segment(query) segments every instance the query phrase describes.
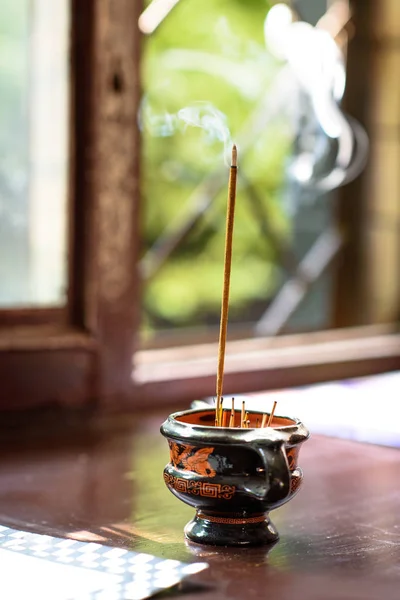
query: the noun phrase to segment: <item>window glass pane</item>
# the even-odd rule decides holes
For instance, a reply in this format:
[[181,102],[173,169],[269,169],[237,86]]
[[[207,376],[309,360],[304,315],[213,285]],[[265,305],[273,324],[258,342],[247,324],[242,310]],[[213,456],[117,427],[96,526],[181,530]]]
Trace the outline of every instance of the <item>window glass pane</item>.
[[0,4],[0,307],[60,305],[65,304],[66,284],[67,167],[68,153],[68,46],[69,20],[67,0],[3,0]]
[[[343,181],[337,157],[345,166],[352,141],[345,148],[333,129],[332,98],[310,97],[307,78],[323,72],[336,105],[340,102],[341,85],[345,77],[344,61],[333,39],[325,32],[327,63],[318,63],[320,35],[307,23],[290,32],[290,43],[299,51],[281,59],[277,52],[285,34],[276,35],[288,6],[268,14],[273,3],[257,0],[251,2],[216,0],[168,2],[149,2],[139,24],[146,35],[143,62],[144,93],[140,116],[143,139],[143,190],[145,209],[145,248],[141,267],[145,283],[143,331],[149,335],[167,329],[207,328],[218,325],[221,299],[228,171],[227,158],[232,141],[239,145],[239,166],[231,286],[230,320],[231,330],[255,335],[328,328],[331,322],[333,280],[330,267],[341,245],[340,235],[335,226],[332,207],[333,190]],[[325,0],[316,3],[307,18],[316,23],[328,7]],[[339,121],[347,136],[343,143],[353,139],[351,127]]]

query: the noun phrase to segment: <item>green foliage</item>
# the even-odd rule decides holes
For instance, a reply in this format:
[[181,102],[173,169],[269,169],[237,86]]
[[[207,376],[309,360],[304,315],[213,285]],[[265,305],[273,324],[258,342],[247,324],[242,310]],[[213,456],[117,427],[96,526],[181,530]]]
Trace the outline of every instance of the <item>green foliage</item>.
[[[156,315],[164,321],[174,323],[178,326],[187,324],[195,313],[201,311],[204,320],[213,316],[221,301],[222,283],[222,266],[218,261],[211,262],[203,256],[196,260],[179,259],[169,262],[161,272],[152,285],[147,288],[146,304],[150,313]],[[231,315],[233,319],[247,303],[249,299],[249,289],[253,299],[262,299],[271,281],[271,263],[259,261],[250,255],[236,262],[236,270],[241,276],[232,278],[231,289],[231,296],[232,300]]]
[[[263,24],[268,8],[266,1],[216,0],[186,0],[179,3],[154,33],[145,41],[143,65],[144,95],[141,117],[143,131],[142,190],[145,201],[145,251],[150,250],[162,234],[183,219],[190,198],[214,174],[221,179],[221,184],[204,198],[209,205],[173,253],[145,288],[145,318],[147,327],[183,327],[218,322],[221,298],[228,168],[224,159],[230,148],[230,140],[225,138],[225,127],[239,144],[240,174],[236,208],[231,288],[231,316],[239,320],[245,308],[272,297],[276,280],[275,251],[270,241],[262,236],[262,229],[249,203],[249,184],[257,196],[268,221],[286,236],[290,227],[278,201],[290,142],[286,124],[275,120],[271,125],[249,126],[268,94],[273,79],[279,68],[265,48],[263,36]],[[180,117],[183,108],[205,129],[189,125]]]
[[[28,0],[1,0],[0,5],[0,181],[8,179],[8,170],[22,169],[25,163],[26,154],[27,108],[28,72],[27,66],[29,53],[28,42],[29,38],[28,25]],[[2,194],[0,188],[0,203]]]

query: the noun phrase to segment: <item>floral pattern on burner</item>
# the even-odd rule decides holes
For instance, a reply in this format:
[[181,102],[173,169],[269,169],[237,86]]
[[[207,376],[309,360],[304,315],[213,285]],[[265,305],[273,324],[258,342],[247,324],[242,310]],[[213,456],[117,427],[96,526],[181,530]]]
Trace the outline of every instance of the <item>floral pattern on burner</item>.
[[216,472],[209,462],[209,457],[215,449],[209,447],[197,449],[193,446],[189,445],[184,445],[169,441],[171,462],[174,467],[194,472],[205,477],[216,477]]
[[297,467],[298,455],[298,449],[297,447],[294,447],[290,448],[286,451],[288,462],[289,469],[292,471]]

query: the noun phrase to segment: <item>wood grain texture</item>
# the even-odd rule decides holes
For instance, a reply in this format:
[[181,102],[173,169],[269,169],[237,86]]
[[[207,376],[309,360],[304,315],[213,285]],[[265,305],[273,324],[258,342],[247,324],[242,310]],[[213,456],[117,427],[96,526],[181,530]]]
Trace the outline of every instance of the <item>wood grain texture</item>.
[[131,364],[138,322],[139,292],[137,269],[138,248],[139,160],[140,147],[137,114],[140,95],[139,72],[139,36],[137,24],[141,2],[102,0],[71,0],[71,78],[70,111],[71,115],[69,201],[69,271],[68,304],[65,309],[0,313],[0,371],[2,378],[0,389],[0,408],[24,408],[36,405],[89,403],[118,405],[133,398]]
[[[369,306],[370,302],[368,291],[368,239],[367,232],[370,225],[368,218],[368,171],[373,167],[370,157],[363,172],[352,182],[340,188],[338,193],[337,218],[345,239],[345,245],[337,261],[337,268],[335,282],[335,296],[333,321],[336,327],[344,327],[365,325],[371,323]],[[372,100],[374,84],[373,67],[375,60],[374,38],[372,33],[374,23],[379,20],[379,5],[372,0],[352,0],[351,5],[353,26],[356,33],[349,43],[347,55],[347,78],[343,109],[362,124],[370,137],[373,106]]]
[[95,355],[94,348],[84,347],[78,348],[78,340],[73,340],[70,349],[66,346],[62,348],[56,343],[54,349],[44,348],[39,348],[20,350],[9,350],[1,355],[0,366],[0,410],[25,410],[40,406],[52,406],[56,405],[75,406],[86,404],[93,400]]
[[6,329],[12,329],[17,327],[30,326],[32,325],[37,326],[48,325],[49,323],[59,325],[68,323],[68,313],[67,306],[63,308],[38,308],[0,309],[0,336],[5,338],[4,334]]
[[166,410],[127,417],[91,419],[84,428],[81,420],[78,427],[64,417],[62,426],[48,423],[18,430],[15,422],[12,436],[9,430],[0,436],[2,459],[0,467],[0,523],[82,540],[92,540],[185,561],[205,560],[211,565],[209,570],[183,585],[176,597],[186,600],[236,600],[270,597],[305,600],[375,600],[379,598],[397,600],[400,581],[400,525],[398,521],[400,463],[399,450],[316,436],[304,444],[300,454],[300,464],[305,473],[304,485],[295,499],[271,515],[281,534],[281,540],[272,548],[236,549],[219,549],[190,544],[183,538],[183,527],[193,514],[193,509],[182,504],[167,490],[162,479],[162,470],[169,457],[168,445],[159,433],[159,426],[167,414]]
[[[300,336],[284,336],[280,338],[232,341],[227,347],[225,362],[225,395],[268,389],[306,385],[314,383],[358,377],[400,369],[400,335],[388,327],[367,327],[331,332],[322,332]],[[134,376],[139,395],[143,402],[149,398],[154,403],[163,404],[174,403],[178,405],[203,396],[212,396],[214,392],[215,370],[215,358],[217,354],[217,344],[205,344],[201,346],[186,346],[182,348],[147,351],[136,354]]]
[[[126,0],[116,3],[111,0],[99,0],[87,4],[84,10],[90,34],[89,39],[77,20],[76,74],[83,87],[85,97],[81,98],[77,87],[76,116],[76,138],[81,149],[81,160],[76,166],[76,218],[78,236],[75,240],[75,288],[77,295],[74,314],[81,324],[99,342],[96,394],[102,403],[115,402],[132,395],[131,360],[135,345],[135,333],[138,325],[139,283],[137,268],[139,237],[139,166],[140,140],[137,117],[140,95],[139,68],[139,36],[137,24],[141,3]],[[80,14],[77,1],[75,7],[76,20]],[[87,50],[86,62],[79,62]]]

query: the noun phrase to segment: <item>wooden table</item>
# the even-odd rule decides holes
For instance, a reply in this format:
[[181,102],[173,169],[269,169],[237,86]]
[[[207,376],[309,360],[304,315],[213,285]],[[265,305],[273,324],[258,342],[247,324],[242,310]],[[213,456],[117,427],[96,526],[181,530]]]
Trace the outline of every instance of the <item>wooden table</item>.
[[185,541],[182,528],[194,512],[171,495],[163,483],[162,470],[168,459],[167,443],[157,431],[167,413],[145,413],[127,417],[115,417],[92,420],[90,426],[59,428],[50,423],[32,428],[22,435],[17,427],[12,435],[1,435],[0,494],[0,523],[83,540],[94,540],[186,561],[200,560],[209,562],[211,568],[173,592],[169,592],[168,597],[182,596],[183,600],[276,598],[370,600],[400,598],[400,454],[398,450],[315,436],[303,446],[300,463],[305,473],[304,487],[294,500],[273,513],[272,517],[281,534],[281,540],[273,548],[229,549],[196,546]]

